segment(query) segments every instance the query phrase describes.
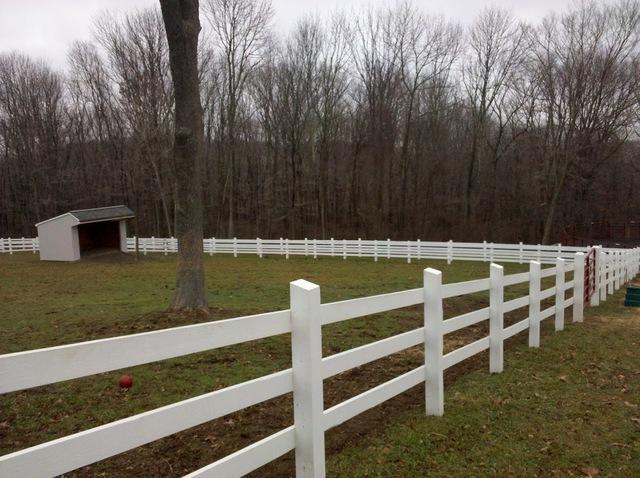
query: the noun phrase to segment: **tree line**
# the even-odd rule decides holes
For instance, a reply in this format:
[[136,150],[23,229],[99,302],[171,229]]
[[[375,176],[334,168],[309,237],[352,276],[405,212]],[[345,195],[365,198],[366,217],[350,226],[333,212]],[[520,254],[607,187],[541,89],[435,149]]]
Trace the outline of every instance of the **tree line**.
[[[517,21],[507,10],[485,8],[469,26],[425,12],[408,2],[325,17],[304,16],[286,34],[275,30],[270,0],[205,0],[201,6],[202,27],[199,55],[200,94],[204,113],[204,232],[207,237],[371,238],[553,242],[566,225],[593,221],[634,219],[633,205],[638,201],[637,129],[640,110],[640,6],[637,1],[583,2],[534,24]],[[94,20],[92,41],[73,43],[64,72],[20,52],[0,53],[0,236],[34,235],[34,223],[72,209],[125,203],[138,214],[131,232],[143,236],[175,236],[177,220],[176,201],[179,174],[172,156],[174,105],[166,34],[159,9],[148,9],[125,15],[104,15]]]

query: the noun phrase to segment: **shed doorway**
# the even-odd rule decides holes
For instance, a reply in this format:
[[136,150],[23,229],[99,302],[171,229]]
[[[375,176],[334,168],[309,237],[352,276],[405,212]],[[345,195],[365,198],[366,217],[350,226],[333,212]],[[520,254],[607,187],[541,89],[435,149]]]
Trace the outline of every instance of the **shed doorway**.
[[120,227],[118,221],[105,221],[78,225],[78,233],[81,258],[96,253],[111,251],[120,251]]

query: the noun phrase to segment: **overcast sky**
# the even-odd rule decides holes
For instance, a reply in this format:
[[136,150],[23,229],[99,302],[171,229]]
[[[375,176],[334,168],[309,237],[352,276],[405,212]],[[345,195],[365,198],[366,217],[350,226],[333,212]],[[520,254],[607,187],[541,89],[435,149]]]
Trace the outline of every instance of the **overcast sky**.
[[[77,39],[86,40],[90,38],[92,19],[103,11],[108,10],[116,12],[129,11],[159,4],[158,0],[0,0],[0,53],[15,50],[21,51],[46,60],[57,68],[64,68],[66,53],[71,43]],[[563,10],[574,0],[414,0],[415,4],[427,12],[441,13],[464,22],[469,22],[477,12],[486,6],[496,5],[510,9],[517,17],[535,22],[552,10]],[[360,8],[367,5],[378,5],[390,3],[386,0],[272,0],[276,14],[275,21],[280,30],[286,30],[298,18],[307,13],[325,14],[338,9]]]

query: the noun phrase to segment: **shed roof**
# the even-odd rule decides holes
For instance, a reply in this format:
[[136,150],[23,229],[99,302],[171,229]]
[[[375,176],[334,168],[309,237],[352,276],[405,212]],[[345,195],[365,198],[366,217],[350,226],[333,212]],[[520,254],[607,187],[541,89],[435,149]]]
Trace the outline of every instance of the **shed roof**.
[[133,211],[124,205],[117,206],[114,206],[98,208],[75,210],[68,212],[78,219],[79,223],[93,222],[105,220],[123,219],[135,217]]
[[36,224],[37,227],[42,224],[68,216],[73,218],[80,224],[112,220],[118,220],[132,218],[135,216],[134,212],[126,206],[122,205],[114,206],[87,209],[75,210],[47,219]]

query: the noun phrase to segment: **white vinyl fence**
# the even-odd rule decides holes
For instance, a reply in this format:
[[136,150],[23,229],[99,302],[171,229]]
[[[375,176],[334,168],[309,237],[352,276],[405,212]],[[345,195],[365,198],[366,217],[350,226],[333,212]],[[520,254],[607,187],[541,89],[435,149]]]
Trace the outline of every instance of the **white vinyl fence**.
[[[429,259],[445,260],[450,263],[455,260],[465,260],[489,262],[505,262],[523,263],[534,260],[544,264],[554,264],[557,257],[571,260],[576,252],[587,253],[592,247],[579,247],[556,245],[509,244],[449,242],[420,241],[362,240],[330,239],[326,240],[306,239],[295,240],[285,239],[219,239],[211,237],[203,240],[203,252],[210,255],[217,254],[232,254],[236,257],[241,254],[262,257],[267,255],[319,257],[355,257],[379,259],[403,259],[410,263],[412,260]],[[131,252],[139,251],[143,254],[152,253],[176,253],[178,249],[178,242],[176,238],[151,238],[131,237],[127,239],[127,249]],[[12,253],[21,251],[38,252],[38,238],[0,238],[0,252]],[[604,253],[619,260],[630,249],[616,248],[602,248]]]
[[[0,477],[49,477],[67,472],[287,393],[293,393],[295,424],[192,473],[188,477],[237,477],[248,473],[295,449],[296,478],[325,477],[325,432],[359,414],[421,383],[426,385],[426,414],[441,416],[444,412],[443,374],[446,369],[487,349],[490,355],[490,372],[499,373],[503,370],[504,340],[527,330],[530,347],[540,346],[540,322],[553,317],[557,332],[564,328],[565,309],[572,308],[572,322],[583,321],[584,253],[578,252],[570,259],[556,258],[554,266],[545,268],[537,261],[530,261],[529,271],[505,276],[502,266],[491,263],[489,278],[443,285],[441,272],[430,268],[424,271],[424,284],[422,288],[332,303],[321,303],[320,287],[303,279],[290,283],[290,309],[250,316],[4,355],[0,356],[0,393],[6,393],[251,341],[282,334],[291,334],[292,367],[285,370],[113,422],[0,457]],[[326,357],[321,357],[322,326],[420,304],[424,306],[424,325],[414,330]],[[330,377],[417,345],[425,345],[425,364],[326,410],[323,403],[323,381]],[[640,269],[636,251],[626,251],[614,267],[600,269],[592,304],[635,276]],[[443,301],[448,298],[489,291],[490,306],[443,321]],[[443,353],[443,336],[486,320],[490,329],[489,335],[448,353]],[[504,287],[528,282],[528,295],[504,301]],[[504,327],[504,314],[522,308],[528,309],[528,317],[508,327]],[[541,290],[541,279],[555,276],[555,286]],[[542,301],[554,298],[554,305],[541,309]]]
[[[360,257],[373,258],[376,262],[380,259],[402,259],[410,262],[414,259],[435,259],[446,260],[450,263],[455,260],[465,260],[491,262],[508,262],[523,263],[533,260],[546,264],[553,264],[558,256],[571,261],[576,252],[586,253],[592,248],[557,245],[500,244],[488,243],[435,242],[429,241],[356,240],[336,239],[321,240],[311,239],[292,240],[288,239],[227,239],[205,238],[203,242],[203,251],[207,254],[232,254],[236,257],[241,254],[255,255],[261,257],[268,255],[293,256],[324,257]],[[134,253],[137,242],[138,251],[144,254],[151,253],[175,253],[178,249],[178,242],[176,238],[139,238],[133,237],[127,239],[127,249]],[[617,249],[605,248],[603,252],[620,254],[630,249]]]
[[7,253],[12,254],[15,252],[23,252],[27,251],[35,254],[39,249],[39,245],[38,238],[23,238],[0,238],[0,253]]

